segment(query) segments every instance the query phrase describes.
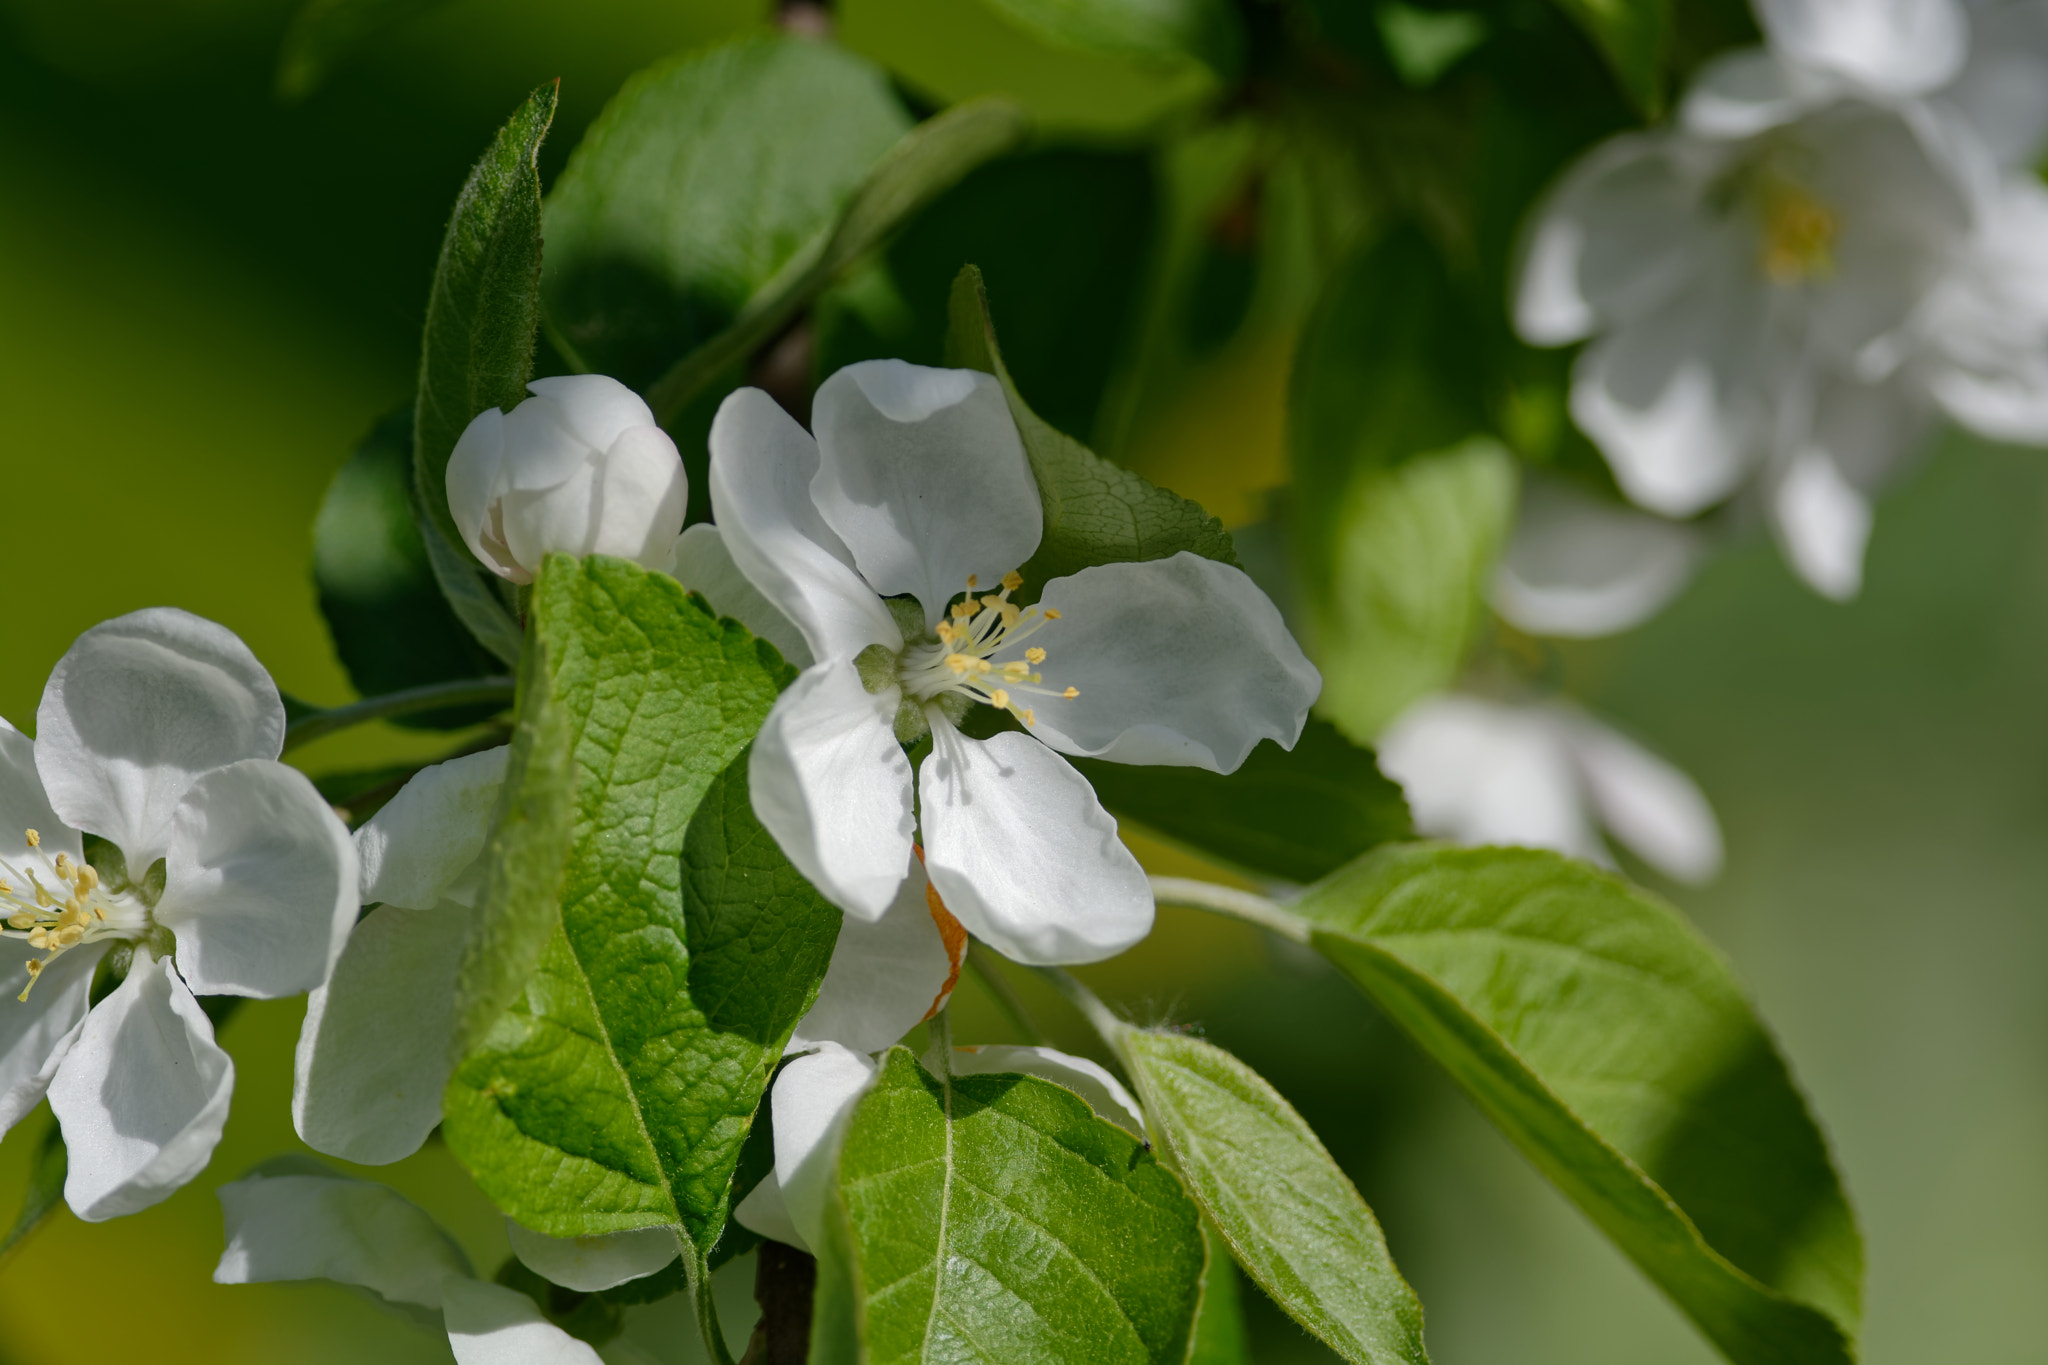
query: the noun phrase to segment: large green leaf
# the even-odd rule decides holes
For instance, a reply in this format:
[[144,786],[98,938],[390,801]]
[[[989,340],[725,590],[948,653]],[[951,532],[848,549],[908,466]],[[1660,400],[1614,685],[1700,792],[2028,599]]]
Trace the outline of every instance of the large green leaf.
[[539,314],[541,222],[537,155],[557,106],[557,86],[552,82],[535,91],[504,125],[463,186],[443,239],[427,304],[415,416],[415,475],[422,504],[453,546],[463,543],[446,504],[446,467],[458,437],[477,414],[493,407],[509,409],[523,400],[531,371]]
[[1096,759],[1072,759],[1108,809],[1206,857],[1257,875],[1302,883],[1312,882],[1379,844],[1413,836],[1409,813],[1400,788],[1380,772],[1372,751],[1353,744],[1326,722],[1311,719],[1291,753],[1269,740],[1259,744],[1235,773],[1223,775],[1196,768],[1128,765]]
[[1205,1261],[1197,1210],[1174,1178],[1136,1138],[1096,1116],[1074,1093],[1044,1080],[1011,1074],[935,1078],[904,1048],[895,1048],[854,1113],[842,1145],[829,1217],[842,1244],[822,1258],[812,1359],[874,1362],[943,1361],[1002,1365],[1182,1365],[1187,1356]]
[[630,79],[599,115],[549,192],[546,207],[548,250],[542,285],[550,330],[581,365],[641,388],[732,323],[754,296],[829,228],[869,170],[911,125],[881,70],[842,48],[781,35],[757,35],[686,52],[650,67]]
[[1624,91],[1641,112],[1654,116],[1663,111],[1665,67],[1672,27],[1672,0],[1557,0],[1560,8],[1584,30],[1605,57]]
[[853,264],[881,246],[923,208],[975,168],[1017,147],[1030,126],[1021,106],[1006,98],[990,96],[957,105],[910,130],[875,166],[851,197],[830,233],[817,238],[751,298],[730,326],[674,365],[649,391],[650,402],[665,424],[673,425],[720,377],[755,353]]
[[1424,1362],[1421,1304],[1395,1267],[1372,1211],[1299,1114],[1271,1085],[1226,1051],[1184,1034],[1119,1027],[1112,1038],[1136,1086],[1149,1128],[1241,1266],[1284,1310],[1347,1360],[1363,1365]]
[[1734,1360],[1744,1365],[1841,1365],[1852,1360],[1860,1316],[1861,1240],[1820,1134],[1773,1044],[1722,960],[1666,905],[1615,876],[1547,852],[1406,845],[1383,847],[1313,889],[1292,909],[1306,921],[1309,941],[1357,982],[1459,1082],[1496,1124]]
[[[319,602],[337,654],[359,694],[377,696],[427,684],[501,673],[499,658],[470,639],[440,589],[421,529],[414,519],[410,412],[383,419],[331,482],[314,522],[313,574]],[[490,714],[493,708],[464,707],[403,717],[396,724],[446,729],[472,723]]]
[[792,1028],[814,995],[836,937],[839,916],[789,865],[753,817],[745,782],[745,749],[792,670],[734,622],[718,620],[670,578],[619,560],[549,558],[533,598],[534,651],[546,655],[551,703],[566,719],[574,814],[562,858],[537,881],[553,890],[559,916],[522,991],[463,1061],[447,1091],[445,1130],[450,1146],[499,1205],[526,1226],[561,1237],[642,1226],[677,1224],[701,1258],[723,1229],[730,1183],[757,1104]]
[[947,364],[982,370],[1002,380],[1037,482],[1046,527],[1038,549],[1023,569],[1029,595],[1048,582],[1094,564],[1149,560],[1189,551],[1233,564],[1236,560],[1227,531],[1198,504],[1154,485],[1132,472],[1111,464],[1040,419],[1024,400],[1004,365],[980,271],[971,264],[960,271],[952,289]]
[[982,0],[1017,25],[1053,44],[1155,64],[1186,58],[1196,59],[1226,77],[1233,75],[1240,64],[1243,35],[1236,9],[1226,0]]
[[1240,1286],[1227,1244],[1205,1219],[1203,1226],[1207,1262],[1187,1365],[1250,1365],[1252,1357],[1244,1319]]

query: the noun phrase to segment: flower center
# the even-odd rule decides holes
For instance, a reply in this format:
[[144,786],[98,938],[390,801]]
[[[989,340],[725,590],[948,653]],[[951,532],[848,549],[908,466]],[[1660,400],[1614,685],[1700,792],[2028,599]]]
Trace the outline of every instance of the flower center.
[[6,914],[0,937],[24,939],[32,949],[47,954],[41,959],[30,959],[27,964],[30,980],[17,999],[25,1001],[44,968],[62,952],[82,944],[113,939],[133,941],[146,937],[152,924],[149,913],[139,896],[105,887],[97,869],[59,852],[52,861],[39,853],[40,833],[30,828],[25,833],[30,852],[17,863],[0,857],[0,913]]
[[[935,705],[956,724],[973,703],[985,704],[1014,715],[1027,726],[1035,725],[1035,709],[1026,703],[1033,696],[1073,698],[1078,689],[1047,687],[1038,667],[1047,657],[1045,649],[1022,642],[1061,616],[1057,610],[1017,606],[1009,596],[1023,585],[1023,577],[1014,571],[1004,576],[998,593],[977,596],[978,578],[969,576],[964,600],[954,603],[931,637],[912,642],[897,656],[877,647],[856,662],[870,691],[879,692],[893,684],[905,695],[897,730],[908,743],[923,734],[927,707]],[[996,658],[1008,650],[1014,657]]]
[[1838,220],[1827,204],[1795,181],[1776,175],[1766,178],[1758,190],[1757,209],[1762,224],[1758,258],[1762,271],[1777,285],[1791,285],[1832,272],[1833,247],[1839,228]]

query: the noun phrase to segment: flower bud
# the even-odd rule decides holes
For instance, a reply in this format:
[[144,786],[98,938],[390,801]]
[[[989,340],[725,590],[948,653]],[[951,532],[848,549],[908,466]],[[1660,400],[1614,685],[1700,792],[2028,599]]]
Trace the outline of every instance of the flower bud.
[[685,520],[688,480],[676,448],[639,395],[615,380],[598,374],[537,379],[528,386],[533,396],[506,413],[494,408],[477,415],[458,440],[447,468],[446,483],[451,513],[468,546],[490,572],[516,583],[530,583],[546,553],[605,554],[633,560],[651,568],[664,568]]

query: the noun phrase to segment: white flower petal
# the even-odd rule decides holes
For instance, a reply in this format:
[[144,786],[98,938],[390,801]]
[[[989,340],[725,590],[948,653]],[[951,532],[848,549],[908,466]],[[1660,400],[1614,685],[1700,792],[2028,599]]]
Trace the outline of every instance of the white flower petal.
[[668,571],[692,591],[701,594],[719,615],[735,619],[757,636],[773,643],[790,663],[803,670],[815,661],[798,627],[745,577],[733,560],[717,525],[701,523],[688,527],[674,545]]
[[935,626],[971,576],[987,589],[1030,557],[1042,536],[1043,518],[1037,486],[1000,382],[979,371],[926,368],[898,360],[873,360],[847,366],[823,382],[813,402],[813,420],[821,462],[810,488],[820,514],[849,548],[863,577],[883,596],[914,595],[925,608],[928,627]]
[[578,1292],[597,1292],[656,1272],[675,1260],[680,1250],[675,1230],[665,1227],[650,1227],[590,1237],[556,1238],[532,1231],[508,1218],[506,1228],[512,1251],[525,1266],[553,1283]]
[[753,744],[748,772],[754,812],[793,864],[842,910],[870,921],[880,918],[894,900],[910,862],[912,845],[911,770],[892,729],[897,705],[894,689],[881,696],[868,694],[850,662],[840,658],[812,666],[777,701]]
[[870,1053],[889,1047],[941,1005],[957,979],[967,946],[965,934],[953,920],[953,940],[948,942],[927,895],[928,882],[920,863],[914,859],[893,903],[879,920],[870,922],[849,915],[843,920],[828,970],[812,1007],[796,1027],[786,1050],[791,1054],[812,1050],[828,1040],[857,1052]]
[[61,852],[75,861],[82,859],[81,835],[58,818],[46,794],[36,765],[33,741],[0,718],[0,857],[20,868],[29,858],[28,829],[38,831],[37,861],[52,860]]
[[437,1311],[443,1306],[443,1283],[449,1276],[468,1277],[472,1268],[458,1245],[428,1214],[387,1186],[340,1176],[291,1173],[253,1176],[219,1187],[228,1244],[212,1278],[219,1284],[240,1284],[323,1279],[367,1289],[389,1302]]
[[1048,1080],[1078,1093],[1101,1117],[1142,1139],[1145,1135],[1144,1117],[1136,1100],[1112,1074],[1093,1061],[1044,1047],[994,1045],[956,1048],[952,1068],[959,1075],[1022,1073]]
[[492,573],[515,582],[530,582],[533,576],[518,564],[505,540],[505,531],[496,509],[504,492],[505,414],[493,407],[477,415],[463,430],[450,456],[445,478],[450,514],[469,549]]
[[1262,738],[1291,749],[1322,686],[1320,676],[1300,650],[1270,599],[1240,569],[1184,551],[1166,559],[1095,566],[1047,585],[1040,606],[1061,615],[1030,638],[1048,654],[1040,669],[1050,689],[1077,688],[1075,699],[1023,697],[1035,710],[1035,734],[1058,751],[1129,763],[1195,766],[1233,772]]
[[710,495],[715,517],[734,562],[760,592],[800,629],[815,658],[852,657],[872,643],[900,650],[903,637],[885,605],[854,569],[852,556],[812,504],[811,482],[819,467],[818,445],[765,392],[745,387],[725,398],[710,429]]
[[1140,941],[1151,928],[1155,907],[1147,878],[1086,780],[1063,759],[1025,734],[1007,731],[986,741],[967,740],[941,719],[934,721],[934,750],[919,775],[927,871],[950,911],[973,934],[1016,961],[1035,964],[1084,963],[1111,957]]
[[141,953],[123,983],[89,1013],[80,1034],[50,1085],[49,1098],[70,1154],[64,1198],[81,1220],[100,1221],[137,1212],[166,1198],[204,1169],[220,1137],[233,1091],[233,1062],[214,1040],[211,1024],[167,959],[149,960]]
[[361,868],[361,901],[425,908],[449,898],[470,906],[481,888],[481,859],[491,832],[510,750],[501,746],[422,768],[354,837]]
[[779,1242],[809,1252],[812,1246],[796,1228],[790,1214],[775,1172],[771,1169],[733,1208],[731,1217],[742,1226],[766,1239]]
[[1437,696],[1412,705],[1380,736],[1377,749],[1381,769],[1403,786],[1419,832],[1465,844],[1541,847],[1604,863],[1609,857],[1588,819],[1573,750],[1557,718],[1546,710],[1492,703],[1461,696]]
[[589,450],[608,451],[626,431],[636,428],[659,429],[649,405],[629,387],[607,376],[595,374],[552,376],[531,381],[527,390],[542,401],[534,405]]
[[[840,1137],[857,1101],[871,1085],[878,1069],[869,1057],[828,1042],[818,1051],[789,1061],[779,1073],[770,1095],[775,1150],[773,1178],[790,1222],[782,1231],[794,1231],[800,1240],[790,1244],[809,1250],[823,1245],[823,1220],[828,1187]],[[754,1227],[765,1236],[777,1235],[763,1228]]]
[[82,634],[52,672],[37,712],[36,762],[52,806],[68,825],[102,835],[119,845],[138,878],[166,851],[172,812],[198,774],[246,758],[277,758],[286,731],[283,706],[273,682],[242,641],[224,627],[175,608],[150,608],[104,622]]
[[531,1298],[507,1287],[461,1276],[450,1276],[443,1285],[443,1310],[451,1348],[458,1365],[604,1365],[596,1350],[548,1321]]
[[599,491],[600,532],[592,540],[592,552],[625,558],[651,569],[664,569],[685,521],[688,498],[688,476],[673,441],[659,426],[634,427],[621,435],[602,455],[603,482]]
[[168,849],[165,892],[154,910],[156,920],[178,936],[178,968],[194,991],[271,998],[307,991],[325,980],[359,914],[357,855],[346,828],[303,773],[271,760],[250,759],[207,772],[191,785],[174,813]]
[[1592,638],[1627,630],[1656,614],[1689,583],[1701,559],[1700,535],[1692,528],[1593,497],[1561,481],[1532,475],[1523,478],[1519,513],[1513,536],[1497,567],[1492,587],[1493,606],[1512,624],[1533,634],[1572,638]]
[[316,1150],[360,1164],[375,1165],[397,1161],[417,1150],[442,1117],[442,1095],[455,1064],[449,1054],[454,1022],[455,983],[473,917],[466,907],[450,902],[423,911],[389,904],[376,908],[356,926],[329,980],[311,992],[296,1051],[293,1118],[299,1136]]
[[1659,871],[1683,883],[1702,884],[1718,874],[1723,860],[1723,841],[1711,807],[1695,783],[1680,770],[1610,728],[1578,713],[1569,713],[1570,734],[1588,794],[1608,831]]
[[1935,353],[1928,380],[1931,395],[1961,424],[1989,438],[2035,444],[2048,443],[2048,190],[2029,174],[2007,178],[1985,205],[1981,226],[1924,306],[1924,321]]
[[[0,939],[0,1134],[8,1131],[40,1103],[62,1061],[75,1043],[86,1015],[92,975],[107,950],[108,944],[81,945],[58,954],[41,972],[31,990],[27,961],[44,957],[20,939]],[[30,989],[26,1001],[16,999],[24,989]]]
[[1771,360],[1756,291],[1724,270],[1712,272],[1650,314],[1603,336],[1583,353],[1573,368],[1572,416],[1601,449],[1625,494],[1640,506],[1668,517],[1690,517],[1730,495],[1749,471],[1758,453],[1763,416],[1753,377]]
[[1941,98],[1961,113],[2001,167],[2012,169],[2030,168],[2040,159],[2048,136],[2048,8],[2034,2],[1978,6],[1970,16],[1973,38],[1969,60],[1953,84],[1941,92]]
[[1815,591],[1840,602],[1853,599],[1860,591],[1863,559],[1873,519],[1868,500],[1849,484],[1824,450],[1810,448],[1796,455],[1770,491],[1770,521],[1789,564]]
[[1969,24],[1958,0],[1757,0],[1756,12],[1775,50],[1790,62],[1812,71],[1831,73],[1875,93],[1902,97],[1927,93],[1947,83],[1961,68],[1969,47]]
[[1803,81],[1765,48],[1748,48],[1718,56],[1704,65],[1690,83],[1680,109],[1680,124],[1688,131],[1702,136],[1730,139],[1746,138],[1790,122],[1811,106],[1811,79]]
[[1698,187],[1669,139],[1645,134],[1616,137],[1594,149],[1568,172],[1538,210],[1524,248],[1516,282],[1515,323],[1522,336],[1533,344],[1551,346],[1583,339],[1601,327],[1632,318],[1667,297],[1697,272],[1703,229],[1697,207]]

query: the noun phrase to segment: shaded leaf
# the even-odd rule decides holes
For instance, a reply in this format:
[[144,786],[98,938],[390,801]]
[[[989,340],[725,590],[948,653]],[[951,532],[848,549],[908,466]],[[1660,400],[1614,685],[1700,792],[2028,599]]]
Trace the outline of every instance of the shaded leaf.
[[1348,974],[1437,1060],[1515,1144],[1648,1274],[1732,1361],[1784,1365],[1849,1362],[1860,1320],[1861,1240],[1822,1139],[1783,1062],[1721,959],[1668,906],[1615,876],[1543,851],[1406,846],[1383,847],[1311,890],[1296,906],[1313,946]]
[[982,0],[1020,27],[1052,44],[1155,64],[1183,57],[1199,61],[1225,77],[1233,76],[1241,63],[1243,35],[1237,12],[1226,0]]
[[422,504],[451,547],[463,544],[447,505],[446,468],[458,437],[477,414],[494,407],[508,410],[524,399],[531,372],[539,313],[541,221],[537,154],[556,110],[557,86],[551,83],[535,91],[504,126],[463,184],[442,243],[427,304],[415,416],[415,477]]
[[937,1360],[1013,1365],[1059,1362],[1075,1365],[1181,1365],[1188,1352],[1205,1254],[1196,1210],[1178,1183],[1134,1137],[1100,1118],[1077,1095],[1047,1081],[1015,1074],[935,1078],[900,1046],[887,1053],[878,1080],[857,1107],[844,1137],[829,1216],[840,1254],[822,1256],[812,1359],[881,1362]]
[[414,488],[414,520],[433,578],[454,616],[485,650],[508,664],[519,664],[524,633],[492,585],[494,581],[464,546],[450,540],[438,524],[428,516]]
[[980,271],[971,264],[960,271],[952,289],[946,363],[991,373],[1002,381],[1037,482],[1045,519],[1044,536],[1031,560],[1022,567],[1029,595],[1049,581],[1097,563],[1157,560],[1186,550],[1229,563],[1236,563],[1228,532],[1198,504],[1156,486],[1136,474],[1106,461],[1039,418],[1022,397],[1004,365]]
[[0,1240],[0,1265],[57,1211],[63,1201],[63,1189],[68,1170],[68,1151],[58,1124],[52,1115],[40,1139],[29,1169],[21,1207],[12,1226]]
[[1252,1358],[1244,1320],[1240,1286],[1227,1244],[1205,1218],[1203,1230],[1207,1261],[1202,1290],[1187,1365],[1250,1365]]
[[754,818],[746,787],[744,750],[792,670],[736,623],[718,620],[671,578],[616,559],[549,557],[533,599],[534,648],[547,656],[549,693],[567,728],[574,813],[565,848],[540,881],[555,894],[559,917],[522,992],[463,1061],[447,1091],[444,1131],[451,1147],[502,1209],[530,1228],[560,1237],[677,1223],[700,1259],[721,1234],[733,1175],[757,1105],[793,1026],[814,997],[837,934],[839,915],[792,869]]
[[1314,881],[1381,843],[1412,837],[1413,829],[1400,787],[1380,773],[1372,751],[1352,744],[1327,722],[1311,720],[1291,753],[1269,740],[1260,743],[1236,772],[1226,775],[1189,767],[1143,766],[1083,758],[1069,759],[1088,779],[1106,808],[1206,857],[1260,876],[1302,883]]
[[1395,1267],[1373,1213],[1302,1118],[1273,1087],[1232,1055],[1202,1040],[1181,1034],[1121,1027],[1113,1040],[1137,1088],[1150,1130],[1244,1270],[1293,1318],[1346,1359],[1364,1365],[1424,1362],[1421,1304]]

